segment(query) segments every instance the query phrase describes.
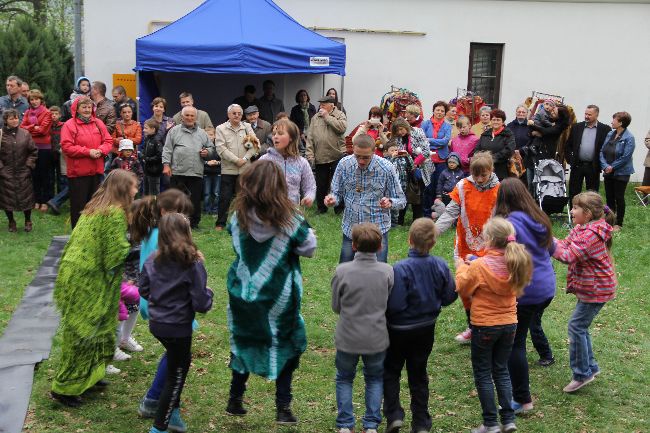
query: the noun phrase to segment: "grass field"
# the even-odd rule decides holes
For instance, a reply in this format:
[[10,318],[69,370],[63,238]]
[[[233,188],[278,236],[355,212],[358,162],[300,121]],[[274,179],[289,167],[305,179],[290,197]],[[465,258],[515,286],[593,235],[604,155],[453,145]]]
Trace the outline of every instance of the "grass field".
[[[594,382],[574,395],[563,394],[562,388],[570,379],[566,324],[575,303],[575,296],[564,294],[566,267],[556,262],[558,294],[544,316],[544,327],[555,353],[556,364],[546,369],[536,366],[537,357],[529,343],[531,387],[536,410],[516,422],[521,432],[650,432],[650,337],[648,285],[650,274],[650,210],[639,207],[630,192],[625,229],[614,237],[614,253],[620,285],[617,298],[606,305],[591,328],[596,356],[603,372]],[[214,309],[200,320],[201,326],[194,339],[193,363],[183,395],[182,412],[191,432],[334,432],[335,408],[333,335],[336,319],[330,308],[330,278],[337,263],[341,240],[339,218],[330,213],[322,216],[307,215],[320,241],[316,257],[302,260],[304,277],[303,313],[308,330],[308,348],[295,375],[293,408],[300,421],[297,427],[275,427],[274,383],[252,376],[245,399],[250,414],[243,418],[226,417],[224,413],[230,375],[227,365],[229,350],[225,313],[227,300],[225,277],[233,256],[229,235],[212,231],[212,218],[205,216],[195,237],[206,258],[210,286],[215,290]],[[162,350],[160,344],[150,335],[146,324],[139,321],[134,335],[146,349],[128,362],[115,363],[123,372],[111,378],[111,385],[106,391],[87,394],[85,405],[78,409],[64,408],[49,398],[49,387],[59,356],[59,339],[55,338],[51,358],[37,368],[31,403],[24,431],[41,433],[50,432],[147,432],[151,422],[137,417],[137,405],[150,383]],[[459,346],[452,337],[465,326],[461,303],[457,302],[441,312],[436,328],[436,340],[429,363],[431,399],[430,404],[434,432],[461,432],[480,424],[480,406],[474,390],[468,346]],[[35,230],[32,234],[0,232],[0,330],[4,329],[43,256],[52,236],[70,232],[64,217],[36,214],[34,222]],[[391,230],[389,261],[394,262],[406,256],[407,227]],[[444,233],[433,251],[451,262],[453,233]],[[355,410],[358,417],[363,413],[362,378],[355,383]],[[567,232],[556,222],[555,235],[562,238]],[[408,407],[408,391],[403,377],[403,403]]]

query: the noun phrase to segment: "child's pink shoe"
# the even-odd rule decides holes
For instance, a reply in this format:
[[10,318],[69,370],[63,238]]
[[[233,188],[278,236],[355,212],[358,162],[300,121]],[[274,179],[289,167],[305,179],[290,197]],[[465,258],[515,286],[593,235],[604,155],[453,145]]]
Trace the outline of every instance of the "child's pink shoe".
[[471,328],[467,328],[466,330],[456,335],[455,340],[460,343],[462,344],[466,344],[471,342],[472,331]]

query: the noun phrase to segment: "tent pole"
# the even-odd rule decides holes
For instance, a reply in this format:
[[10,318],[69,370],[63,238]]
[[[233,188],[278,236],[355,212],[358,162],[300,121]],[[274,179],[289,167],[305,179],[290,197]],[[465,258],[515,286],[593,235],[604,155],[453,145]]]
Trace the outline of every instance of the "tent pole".
[[142,118],[141,120],[140,105],[140,82],[139,78],[140,76],[140,72],[136,70],[136,111],[138,114],[138,118],[142,124],[143,120]]

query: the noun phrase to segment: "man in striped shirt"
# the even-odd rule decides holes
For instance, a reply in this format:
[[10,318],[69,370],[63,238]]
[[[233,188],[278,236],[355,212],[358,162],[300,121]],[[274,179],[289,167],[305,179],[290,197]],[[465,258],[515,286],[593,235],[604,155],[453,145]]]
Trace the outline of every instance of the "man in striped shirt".
[[398,176],[392,164],[386,160],[374,154],[375,142],[370,136],[364,134],[356,137],[353,142],[353,155],[345,156],[339,163],[335,171],[331,185],[331,192],[324,200],[324,204],[329,207],[335,206],[343,201],[345,205],[342,223],[343,239],[340,257],[340,263],[351,261],[354,257],[351,236],[352,226],[364,222],[376,223],[382,233],[382,246],[377,255],[378,261],[387,262],[388,248],[388,232],[391,227],[390,208],[401,209],[406,206],[406,198],[402,190]]

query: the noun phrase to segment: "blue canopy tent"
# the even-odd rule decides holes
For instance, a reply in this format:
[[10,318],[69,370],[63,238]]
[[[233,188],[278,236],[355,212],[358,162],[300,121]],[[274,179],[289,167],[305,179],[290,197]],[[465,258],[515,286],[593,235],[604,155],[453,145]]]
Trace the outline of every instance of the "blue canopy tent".
[[138,75],[138,91],[140,99],[139,118],[144,119],[151,117],[150,101],[160,94],[153,73],[254,74],[332,74],[345,75],[345,45],[329,39],[303,27],[270,0],[207,0],[188,14],[158,31],[136,40],[136,65],[134,69]]

